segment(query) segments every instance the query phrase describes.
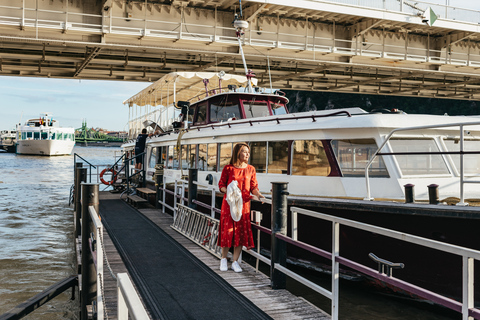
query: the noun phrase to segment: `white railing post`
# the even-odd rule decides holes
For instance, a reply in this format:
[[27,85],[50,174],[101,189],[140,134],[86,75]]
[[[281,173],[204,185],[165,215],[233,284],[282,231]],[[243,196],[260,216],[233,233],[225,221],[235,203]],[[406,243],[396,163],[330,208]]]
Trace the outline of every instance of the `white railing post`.
[[298,215],[296,211],[291,211],[291,228],[292,239],[296,241],[298,240]]
[[456,205],[465,205],[464,200],[464,157],[463,153],[464,149],[464,126],[460,124],[460,200],[458,204]]
[[331,304],[331,316],[332,320],[338,320],[339,298],[339,262],[337,262],[337,258],[339,255],[339,234],[340,224],[337,222],[332,222],[332,288],[331,293],[332,291]]
[[117,307],[118,315],[118,320],[128,320],[130,315],[130,319],[137,320],[148,320],[150,319],[127,273],[117,273],[117,285],[118,303]]
[[474,308],[474,259],[470,258],[471,257],[463,256],[462,289],[462,320],[473,320],[473,317],[468,316],[469,309]]
[[211,217],[214,218],[215,216],[215,212],[214,207],[215,209],[215,203],[216,191],[214,186],[212,186],[211,201]]

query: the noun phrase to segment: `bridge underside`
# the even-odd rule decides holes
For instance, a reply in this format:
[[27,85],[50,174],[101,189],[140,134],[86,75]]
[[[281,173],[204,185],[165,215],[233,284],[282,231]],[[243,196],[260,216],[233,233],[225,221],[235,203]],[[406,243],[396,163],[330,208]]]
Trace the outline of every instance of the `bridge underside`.
[[[261,85],[282,89],[309,90],[478,100],[480,96],[480,40],[476,24],[440,19],[432,26],[427,25],[421,11],[402,12],[377,9],[303,1],[272,0],[267,2],[243,0],[243,19],[249,21],[250,25],[242,39],[248,67],[254,71]],[[228,73],[245,74],[238,44],[232,24],[235,13],[239,13],[237,0],[159,0],[153,1],[97,0],[4,0],[0,6],[0,75],[13,76],[138,81],[153,82],[171,71],[224,71]]]

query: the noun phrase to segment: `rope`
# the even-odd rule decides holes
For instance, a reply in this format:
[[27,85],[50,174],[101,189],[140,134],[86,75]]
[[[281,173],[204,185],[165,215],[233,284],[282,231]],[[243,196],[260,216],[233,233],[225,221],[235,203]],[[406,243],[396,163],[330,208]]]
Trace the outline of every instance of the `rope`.
[[99,274],[100,282],[102,297],[103,297],[102,301],[104,313],[104,319],[109,320],[106,306],[105,295],[103,283],[103,275],[101,274]]

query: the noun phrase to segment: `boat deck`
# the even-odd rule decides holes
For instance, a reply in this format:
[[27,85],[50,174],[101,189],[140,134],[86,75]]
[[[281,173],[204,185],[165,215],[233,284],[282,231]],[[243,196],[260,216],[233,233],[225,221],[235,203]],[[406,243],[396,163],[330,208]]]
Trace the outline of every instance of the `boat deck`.
[[[331,319],[326,313],[302,298],[295,296],[286,290],[271,290],[270,285],[270,279],[264,274],[255,272],[254,268],[246,263],[242,263],[243,273],[225,272],[220,272],[218,259],[194,243],[169,227],[173,223],[173,219],[169,214],[164,214],[159,210],[151,208],[137,210],[153,224],[161,229],[168,236],[194,256],[211,272],[216,281],[224,281],[234,288],[235,294],[239,293],[265,314],[265,318],[282,319]],[[115,274],[121,272],[128,272],[129,268],[124,264],[122,258],[109,235],[108,222],[105,226],[104,240],[107,257],[112,269]],[[108,319],[117,319],[116,282],[110,275],[105,274],[105,297]],[[101,191],[100,196],[101,206],[106,204],[110,200],[119,200],[119,195]],[[205,292],[200,290],[194,293],[199,299],[204,296]],[[175,319],[178,315],[165,314],[168,318]],[[208,315],[210,319],[216,318],[212,309],[212,315]],[[136,234],[135,237],[141,238],[144,234]],[[129,274],[132,280],[136,275]],[[106,219],[110,219],[116,215],[111,215]],[[170,268],[176,268],[173,263]],[[138,292],[142,292],[142,290],[137,287]],[[145,303],[144,296],[141,300]],[[159,242],[157,246],[163,246]],[[107,222],[103,217],[102,221]],[[152,318],[156,317],[151,314]],[[128,206],[131,210],[135,210]]]

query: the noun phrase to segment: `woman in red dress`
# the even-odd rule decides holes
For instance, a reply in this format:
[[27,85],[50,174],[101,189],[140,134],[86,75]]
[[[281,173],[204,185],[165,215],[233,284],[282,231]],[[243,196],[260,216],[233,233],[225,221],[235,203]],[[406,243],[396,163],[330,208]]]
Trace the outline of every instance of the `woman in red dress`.
[[[248,160],[250,155],[250,149],[248,145],[244,143],[235,144],[229,166],[227,164],[223,169],[219,183],[219,190],[225,194],[222,202],[219,231],[218,244],[222,249],[222,257],[220,267],[221,271],[228,271],[227,260],[227,255],[230,247],[234,246],[232,268],[236,272],[243,271],[237,261],[244,245],[248,250],[254,247],[253,237],[250,222],[250,199],[258,200],[265,197],[259,192],[256,176],[256,172],[254,167],[248,164]],[[237,183],[242,195],[243,205],[240,221],[235,222],[231,215],[230,207],[227,201],[227,187],[234,179]]]

